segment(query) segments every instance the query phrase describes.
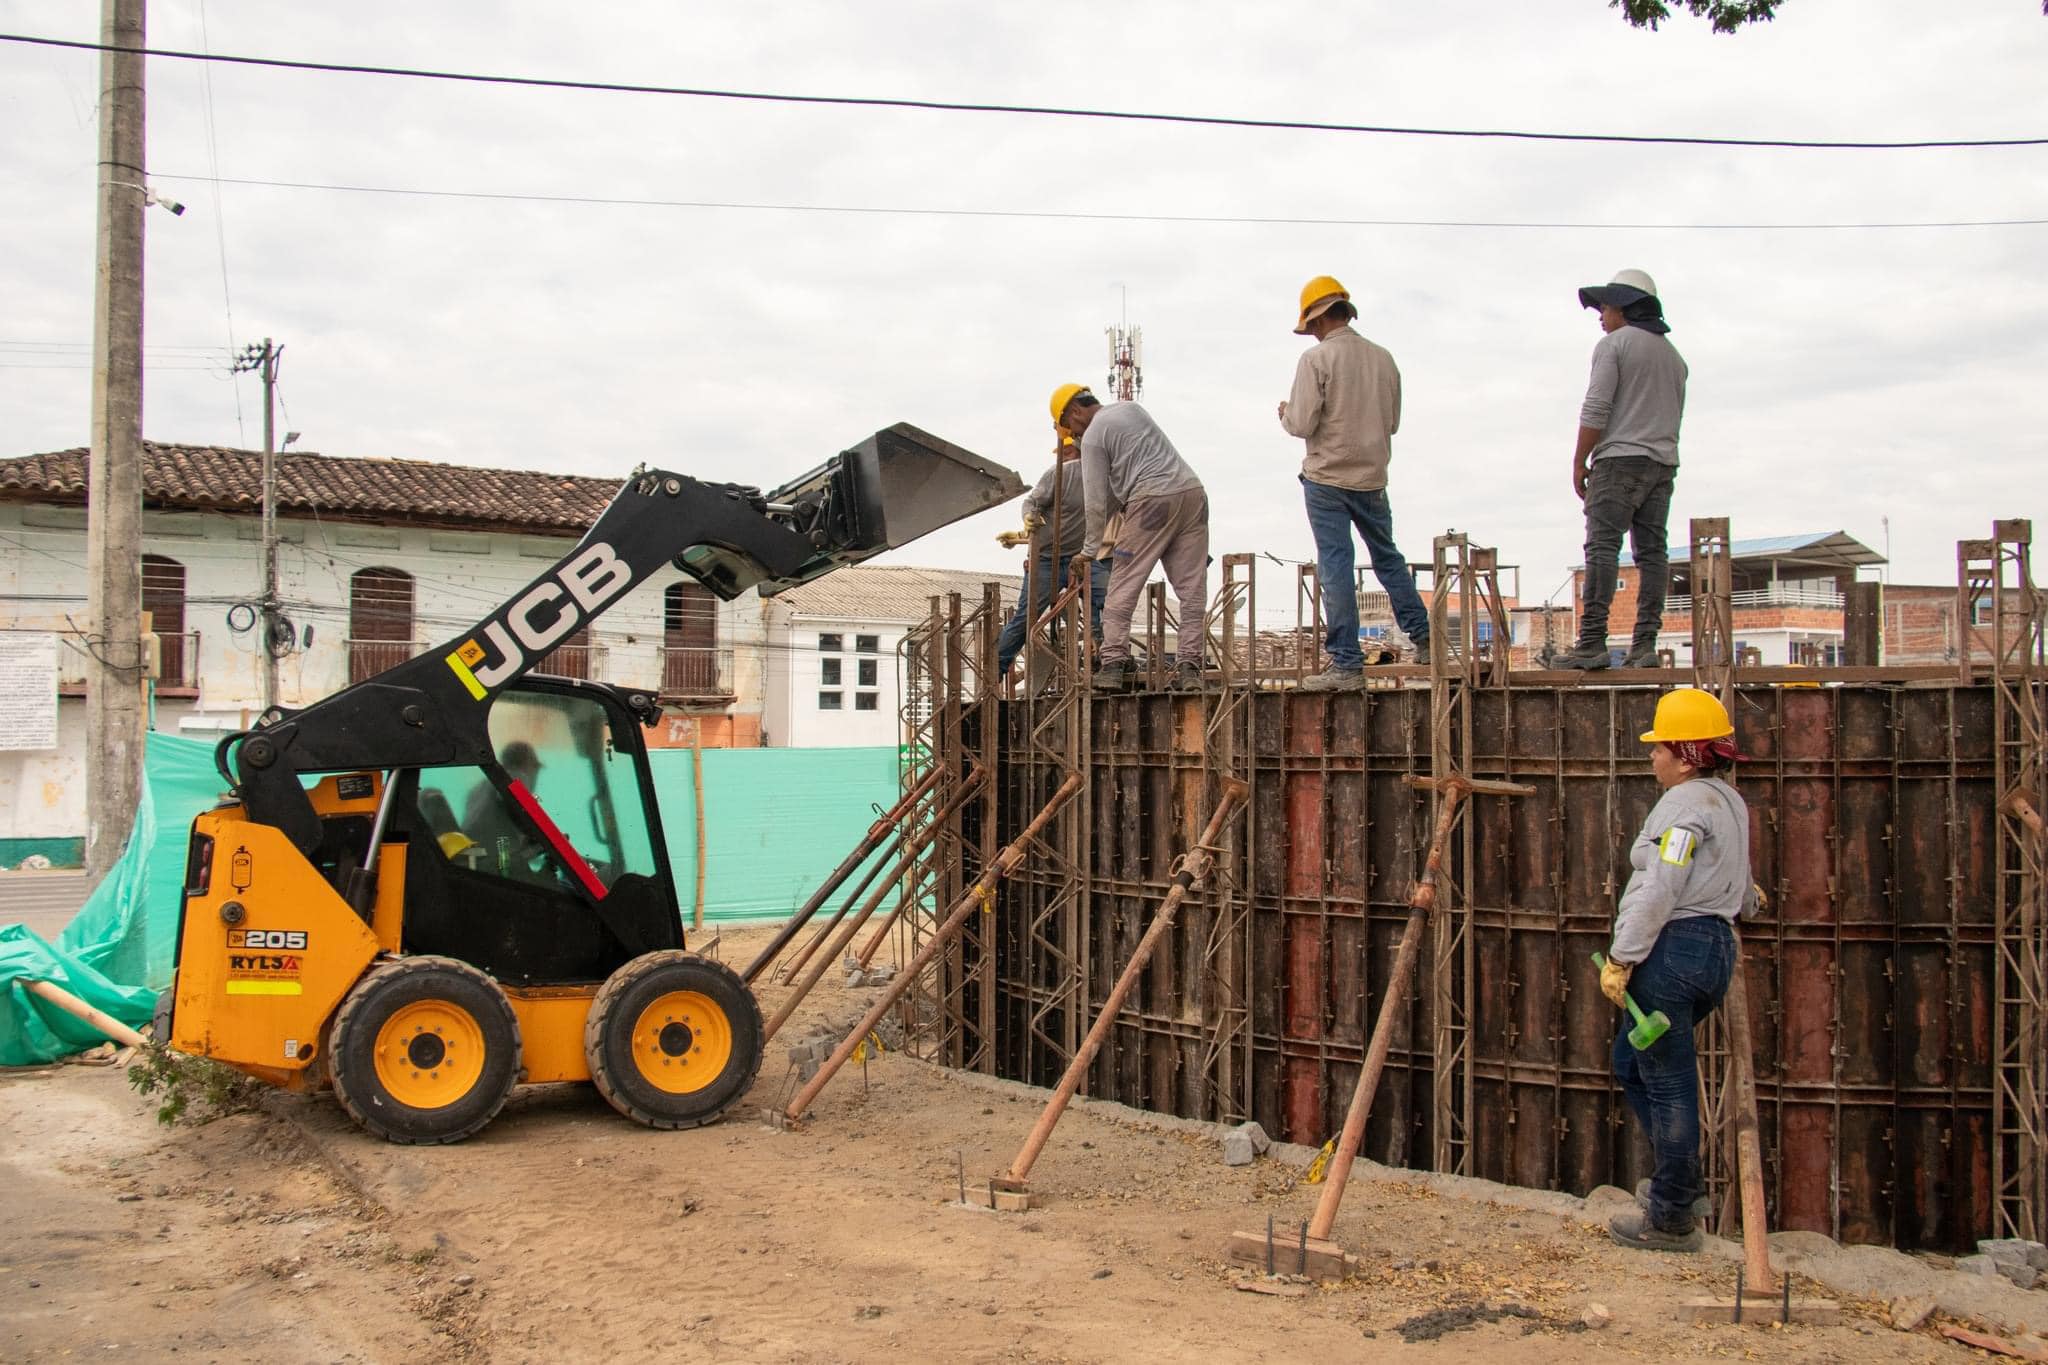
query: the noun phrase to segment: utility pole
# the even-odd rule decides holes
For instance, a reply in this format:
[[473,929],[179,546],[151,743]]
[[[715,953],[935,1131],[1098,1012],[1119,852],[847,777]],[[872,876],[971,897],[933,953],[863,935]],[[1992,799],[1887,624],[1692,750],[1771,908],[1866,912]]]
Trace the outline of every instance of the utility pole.
[[87,832],[85,858],[88,881],[95,885],[123,852],[133,828],[141,791],[145,719],[141,630],[141,457],[145,152],[145,0],[102,0],[93,386],[88,467],[86,693]]
[[275,395],[279,362],[283,349],[266,336],[261,345],[247,346],[234,365],[235,372],[259,370],[264,392],[261,536],[263,588],[261,602],[262,628],[260,632],[261,704],[266,712],[278,703],[277,630],[279,620],[278,551],[275,514],[276,498]]

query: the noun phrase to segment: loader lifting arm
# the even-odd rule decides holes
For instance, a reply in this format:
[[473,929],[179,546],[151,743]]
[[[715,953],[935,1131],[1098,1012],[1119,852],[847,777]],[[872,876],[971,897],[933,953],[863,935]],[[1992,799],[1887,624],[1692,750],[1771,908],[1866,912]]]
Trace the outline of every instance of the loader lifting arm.
[[[671,562],[726,601],[757,585],[765,595],[801,584],[1016,496],[1024,487],[1016,474],[904,423],[878,433],[772,493],[647,468],[635,473],[572,551],[475,624],[440,646],[297,711],[277,713],[255,728],[223,739],[215,759],[252,820],[277,828],[307,855],[321,840],[321,822],[299,777],[310,773],[459,764],[480,767],[503,794],[525,808],[532,800],[499,763],[486,726],[492,698],[530,671],[549,650]],[[654,695],[626,693],[628,704],[649,725],[660,715]]]

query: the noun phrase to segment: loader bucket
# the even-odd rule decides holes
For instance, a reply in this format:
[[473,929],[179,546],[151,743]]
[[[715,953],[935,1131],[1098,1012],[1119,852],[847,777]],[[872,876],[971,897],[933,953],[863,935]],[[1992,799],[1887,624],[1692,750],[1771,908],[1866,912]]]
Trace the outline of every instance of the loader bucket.
[[726,597],[758,581],[762,594],[770,595],[907,544],[948,524],[1009,501],[1025,490],[1018,474],[904,422],[868,437],[829,462],[765,495],[771,510],[809,538],[818,551],[793,575],[764,579],[756,568],[714,547],[695,547],[677,562]]

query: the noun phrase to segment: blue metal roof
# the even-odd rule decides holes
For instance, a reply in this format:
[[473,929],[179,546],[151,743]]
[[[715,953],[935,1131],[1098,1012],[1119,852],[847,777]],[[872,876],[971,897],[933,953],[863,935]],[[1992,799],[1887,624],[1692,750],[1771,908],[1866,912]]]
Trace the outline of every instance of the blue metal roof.
[[[1733,540],[1730,547],[1731,560],[1789,558],[1806,564],[1849,568],[1886,563],[1884,556],[1864,545],[1842,530]],[[1672,556],[1674,563],[1683,563],[1686,547],[1674,537]],[[1632,555],[1625,549],[1618,560],[1622,566],[1632,565]]]

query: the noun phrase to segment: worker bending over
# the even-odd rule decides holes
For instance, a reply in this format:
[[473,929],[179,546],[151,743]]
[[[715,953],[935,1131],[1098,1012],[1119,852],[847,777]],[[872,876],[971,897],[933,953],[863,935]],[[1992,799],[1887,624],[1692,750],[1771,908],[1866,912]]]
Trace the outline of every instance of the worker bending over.
[[1653,1175],[1638,1192],[1641,1211],[1610,1220],[1610,1235],[1623,1247],[1690,1252],[1701,1245],[1694,1202],[1701,1196],[1699,1085],[1693,1027],[1720,1005],[1732,976],[1737,946],[1732,922],[1755,902],[1749,857],[1749,818],[1744,800],[1724,778],[1737,758],[1732,723],[1720,701],[1694,688],[1677,688],[1660,698],[1652,729],[1640,737],[1651,749],[1652,772],[1664,792],[1630,850],[1633,873],[1622,895],[1600,989],[1620,1009],[1629,994],[1645,1015],[1661,1010],[1669,1019],[1669,1029],[1640,1051],[1630,1041],[1627,1014],[1611,1048],[1614,1073],[1653,1150]]
[[[1005,676],[1024,645],[1033,615],[1046,611],[1058,585],[1067,582],[1071,561],[1085,541],[1086,509],[1078,446],[1072,437],[1061,430],[1053,464],[1024,498],[1025,528],[1031,548],[1026,585],[998,638],[997,677]],[[1090,631],[1098,642],[1101,637],[1101,618],[1110,573],[1107,561],[1090,559]],[[1004,532],[997,537],[1009,549],[1021,542],[1016,532]]]
[[1429,620],[1406,560],[1394,540],[1387,487],[1392,435],[1400,428],[1401,378],[1391,354],[1350,327],[1358,313],[1340,282],[1321,275],[1302,288],[1296,334],[1314,336],[1317,343],[1300,356],[1289,398],[1277,408],[1282,428],[1307,444],[1300,477],[1316,551],[1330,667],[1302,684],[1303,690],[1344,690],[1363,686],[1352,538],[1354,525],[1364,540],[1376,576],[1387,593],[1398,624],[1414,645],[1417,663],[1429,661]]
[[1055,390],[1050,403],[1056,425],[1080,440],[1086,511],[1085,541],[1068,574],[1076,582],[1103,545],[1105,527],[1113,513],[1121,513],[1121,529],[1114,542],[1110,582],[1103,609],[1101,654],[1095,685],[1108,691],[1128,688],[1133,678],[1130,643],[1132,617],[1154,564],[1162,564],[1179,605],[1174,689],[1199,690],[1203,683],[1209,507],[1204,486],[1147,412],[1134,401],[1104,407],[1086,387],[1067,383]]
[[1595,670],[1609,667],[1608,616],[1617,585],[1619,546],[1626,531],[1638,574],[1637,615],[1623,667],[1654,667],[1669,576],[1666,526],[1679,459],[1678,443],[1689,368],[1671,342],[1654,281],[1642,270],[1624,269],[1609,284],[1579,289],[1582,307],[1597,308],[1604,336],[1594,349],[1590,382],[1582,407],[1573,471],[1573,488],[1584,504],[1586,565],[1578,646],[1553,662],[1556,668]]

